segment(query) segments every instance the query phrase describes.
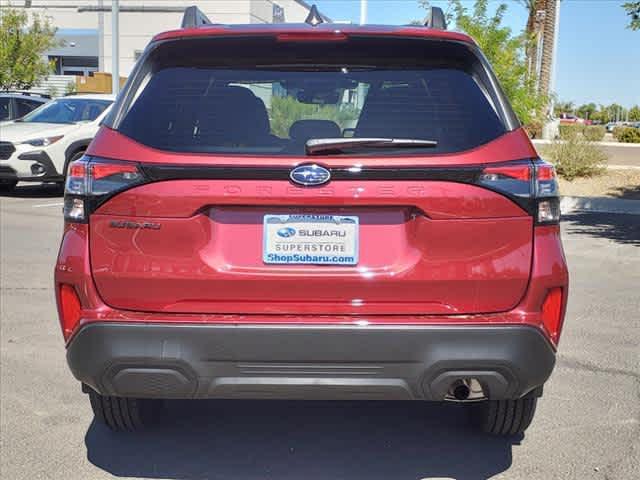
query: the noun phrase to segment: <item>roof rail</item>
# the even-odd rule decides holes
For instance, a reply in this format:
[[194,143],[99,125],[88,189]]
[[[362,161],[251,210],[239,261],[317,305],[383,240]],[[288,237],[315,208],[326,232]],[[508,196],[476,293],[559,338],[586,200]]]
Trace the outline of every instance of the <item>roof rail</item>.
[[51,98],[51,95],[44,93],[37,92],[25,90],[0,90],[0,94],[18,94],[26,96],[36,96],[49,99]]
[[314,27],[320,24],[325,23],[325,21],[322,16],[319,12],[316,5],[314,3],[310,8],[308,15],[304,22]]
[[181,28],[197,28],[203,25],[208,25],[212,24],[208,17],[196,6],[192,6],[185,8],[181,26]]
[[427,12],[427,16],[424,23],[425,27],[442,30],[447,30],[447,25],[445,16],[442,9],[439,7],[430,7]]

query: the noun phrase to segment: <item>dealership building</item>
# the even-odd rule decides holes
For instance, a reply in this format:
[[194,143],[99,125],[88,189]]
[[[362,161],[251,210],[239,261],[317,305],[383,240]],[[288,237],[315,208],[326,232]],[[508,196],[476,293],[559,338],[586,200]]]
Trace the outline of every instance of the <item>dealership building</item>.
[[[195,4],[214,23],[264,23],[303,22],[310,9],[310,4],[301,0],[120,0],[119,29],[119,73],[126,77],[152,37],[159,32],[180,27],[184,9]],[[0,6],[22,9],[47,16],[56,28],[60,45],[44,54],[54,63],[56,75],[89,75],[95,71],[112,72],[111,0],[0,0]]]

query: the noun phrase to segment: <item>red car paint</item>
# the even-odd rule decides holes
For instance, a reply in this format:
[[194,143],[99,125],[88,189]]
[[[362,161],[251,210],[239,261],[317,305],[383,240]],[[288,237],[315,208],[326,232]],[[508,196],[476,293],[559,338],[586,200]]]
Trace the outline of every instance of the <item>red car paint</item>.
[[263,36],[282,36],[300,34],[298,38],[324,40],[336,36],[341,40],[346,40],[351,35],[369,35],[379,37],[391,36],[396,37],[401,36],[408,37],[458,41],[471,44],[475,44],[474,40],[466,34],[445,30],[427,29],[420,27],[402,26],[366,25],[365,26],[325,24],[318,25],[310,32],[307,25],[287,24],[282,25],[264,24],[251,24],[249,25],[216,25],[210,26],[205,29],[197,28],[190,28],[167,31],[160,33],[154,37],[153,42],[175,39],[219,36],[252,36],[256,37]]
[[[557,224],[542,225],[510,197],[481,185],[447,180],[395,181],[391,180],[335,181],[318,188],[302,188],[284,180],[175,179],[141,184],[118,193],[92,211],[86,223],[67,222],[54,274],[64,335],[68,342],[79,329],[92,322],[180,324],[464,325],[529,325],[543,332],[556,345],[558,341],[567,300],[568,274]],[[414,168],[488,166],[538,157],[522,128],[509,131],[488,143],[456,153],[399,155],[325,156],[320,157],[172,152],[146,146],[104,125],[86,154],[105,159],[155,165],[274,167],[290,168],[312,161],[327,168],[410,167]],[[293,212],[357,215],[360,219],[360,260],[357,266],[264,265],[261,256],[262,217],[267,213]],[[472,43],[467,35],[413,27],[389,28],[344,26],[340,30],[347,39],[354,33],[383,37],[416,37]],[[305,27],[270,29],[265,27],[213,28],[171,31],[156,36],[155,41],[214,36],[296,34],[306,31]],[[82,306],[77,323],[66,324],[59,294],[63,285],[73,286]],[[561,287],[560,317],[553,327],[546,326],[541,309],[549,291]],[[113,222],[129,222],[133,227],[113,228]]]
[[401,311],[383,315],[369,314],[347,315],[308,315],[292,314],[282,315],[260,314],[178,314],[167,312],[152,313],[137,307],[135,311],[111,307],[103,301],[93,281],[89,258],[89,227],[85,225],[73,225],[65,228],[55,273],[57,285],[67,284],[75,287],[83,306],[81,323],[73,326],[68,336],[89,322],[120,322],[165,323],[276,324],[288,323],[295,324],[338,324],[349,325],[376,324],[441,325],[526,324],[544,330],[540,311],[547,292],[554,287],[563,287],[563,318],[567,295],[568,274],[558,226],[544,226],[534,228],[532,263],[528,288],[515,306],[507,311],[489,314],[483,313],[464,315],[448,312],[438,315],[411,314]]

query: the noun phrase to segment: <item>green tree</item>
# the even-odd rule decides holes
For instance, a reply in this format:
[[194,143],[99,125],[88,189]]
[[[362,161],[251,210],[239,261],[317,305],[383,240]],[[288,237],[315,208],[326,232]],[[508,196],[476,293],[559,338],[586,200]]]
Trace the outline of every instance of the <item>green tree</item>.
[[607,112],[611,121],[620,120],[624,120],[626,110],[620,104],[614,103],[606,107]]
[[514,35],[510,28],[503,26],[503,19],[507,9],[506,3],[499,5],[494,14],[489,16],[488,9],[488,0],[477,0],[470,10],[459,0],[450,0],[450,5],[457,28],[465,32],[474,38],[490,62],[515,112],[524,124],[538,123],[542,122],[547,102],[547,97],[536,92],[535,86],[536,80],[534,76],[530,75],[526,59],[526,49],[528,42],[526,34]]
[[640,121],[640,106],[636,105],[634,105],[629,111],[629,120],[632,121]]
[[554,109],[554,113],[556,117],[563,113],[572,113],[575,109],[574,103],[570,101],[556,101]]
[[632,1],[627,2],[622,5],[626,11],[630,18],[630,23],[628,27],[633,30],[640,30],[640,0]]
[[35,14],[31,18],[31,23],[26,11],[7,8],[2,8],[0,12],[0,89],[28,89],[52,71],[52,65],[42,56],[45,51],[56,45],[55,30],[46,18]]
[[597,109],[597,107],[595,103],[587,103],[589,104],[584,104],[578,107],[576,111],[578,117],[586,119],[593,119],[593,116]]
[[607,110],[605,105],[600,104],[596,112],[594,112],[590,118],[595,121],[598,121],[604,123],[608,123],[610,120],[610,116],[608,111]]

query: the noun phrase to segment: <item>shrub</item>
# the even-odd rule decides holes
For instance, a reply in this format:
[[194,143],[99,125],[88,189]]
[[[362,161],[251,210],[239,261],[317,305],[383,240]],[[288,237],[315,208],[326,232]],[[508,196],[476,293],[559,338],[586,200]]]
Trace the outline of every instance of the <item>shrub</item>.
[[614,137],[620,142],[627,143],[640,143],[640,129],[632,127],[616,127],[613,132]]
[[530,138],[535,139],[542,137],[543,127],[543,122],[535,120],[532,121],[525,125],[524,126],[525,131],[527,132]]
[[72,95],[77,94],[77,87],[75,79],[74,80],[67,83],[65,87],[65,95]]
[[577,136],[583,133],[585,126],[582,124],[575,123],[577,124],[561,124],[559,127],[559,134],[560,138],[564,140],[568,140]]
[[606,131],[605,127],[600,125],[591,125],[585,127],[582,133],[586,140],[595,142],[603,140],[605,135]]
[[546,158],[554,164],[558,175],[570,181],[578,177],[589,177],[601,174],[605,170],[608,157],[598,146],[576,135],[563,141],[556,141],[543,150]]
[[57,87],[53,85],[49,85],[46,90],[46,94],[53,98],[55,98],[59,96]]

